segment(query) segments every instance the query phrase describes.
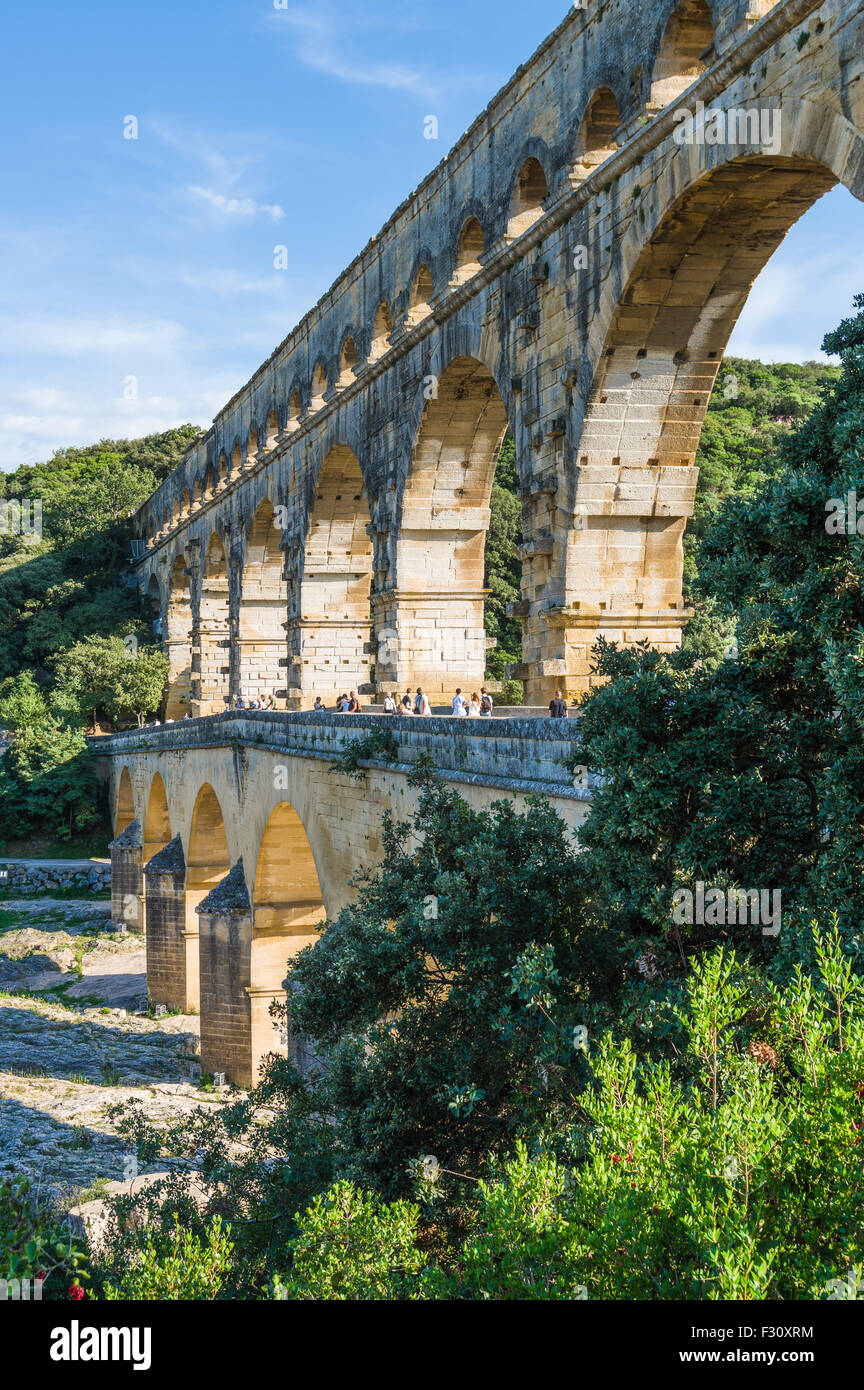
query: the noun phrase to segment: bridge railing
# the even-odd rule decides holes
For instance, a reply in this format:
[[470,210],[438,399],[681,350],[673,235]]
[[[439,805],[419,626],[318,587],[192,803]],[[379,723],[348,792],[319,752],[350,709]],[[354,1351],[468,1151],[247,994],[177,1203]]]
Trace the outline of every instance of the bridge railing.
[[[388,716],[385,726],[393,732],[397,747],[393,760],[383,765],[404,772],[425,753],[448,780],[541,791],[551,795],[588,798],[597,780],[581,771],[574,774],[567,765],[578,750],[580,738],[579,720],[526,718],[466,719],[443,717]],[[233,711],[205,718],[136,729],[93,740],[100,753],[118,757],[136,753],[243,745],[301,757],[336,760],[384,724],[382,716],[309,712]]]

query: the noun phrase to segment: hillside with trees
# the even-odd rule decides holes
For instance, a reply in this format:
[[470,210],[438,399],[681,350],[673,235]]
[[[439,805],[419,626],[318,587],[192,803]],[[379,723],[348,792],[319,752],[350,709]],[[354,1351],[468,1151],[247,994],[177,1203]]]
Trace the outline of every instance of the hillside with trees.
[[0,840],[40,833],[59,840],[84,836],[99,829],[103,815],[84,734],[95,727],[133,723],[160,707],[168,661],[154,643],[150,623],[133,588],[125,586],[131,514],[178,462],[198,430],[190,425],[137,440],[105,440],[90,446],[59,450],[51,460],[0,475],[0,499],[42,500],[41,538],[7,532],[0,539],[0,726],[16,735],[0,766]]

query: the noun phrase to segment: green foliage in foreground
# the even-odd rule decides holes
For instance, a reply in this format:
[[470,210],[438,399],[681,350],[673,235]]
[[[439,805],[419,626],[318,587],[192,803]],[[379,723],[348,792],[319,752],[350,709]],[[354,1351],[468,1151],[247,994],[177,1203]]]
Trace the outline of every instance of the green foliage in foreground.
[[[512,1155],[464,1176],[455,1199],[436,1154],[417,1155],[414,1199],[387,1200],[343,1178],[318,1195],[282,1230],[260,1206],[239,1245],[233,1279],[261,1296],[291,1299],[732,1299],[833,1299],[854,1297],[864,1270],[864,987],[844,953],[836,927],[814,937],[815,971],[798,971],[788,988],[764,987],[734,955],[721,946],[693,967],[680,1008],[681,1047],[662,1061],[639,1057],[630,1042],[608,1033],[591,1042],[586,1062],[588,1081],[553,1143],[519,1140]],[[194,1214],[195,1232],[187,1232],[188,1276],[177,1274],[180,1230],[162,1211],[167,1235],[120,1235],[112,1259],[132,1272],[118,1285],[131,1297],[207,1297],[226,1290],[227,1247],[211,1214],[224,1203],[224,1191],[213,1173],[210,1207]],[[445,1209],[455,1203],[460,1221],[448,1227]]]
[[230,1226],[223,1232],[221,1219],[216,1215],[202,1236],[181,1228],[176,1218],[172,1228],[164,1233],[146,1232],[115,1281],[107,1280],[101,1293],[108,1301],[172,1300],[211,1301],[219,1296],[231,1265],[233,1245],[230,1239]]
[[33,1281],[40,1277],[44,1281],[41,1296],[45,1300],[61,1300],[69,1297],[69,1290],[74,1286],[82,1287],[82,1280],[89,1280],[85,1248],[71,1237],[55,1211],[40,1196],[27,1179],[3,1177],[0,1181],[0,1279],[8,1281],[28,1279],[31,1285],[30,1298],[35,1297],[32,1287]]

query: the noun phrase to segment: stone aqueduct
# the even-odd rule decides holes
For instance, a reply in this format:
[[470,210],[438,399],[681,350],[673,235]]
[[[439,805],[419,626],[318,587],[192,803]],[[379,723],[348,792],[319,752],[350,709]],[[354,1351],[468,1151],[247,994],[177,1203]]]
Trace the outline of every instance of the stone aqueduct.
[[[522,503],[522,676],[528,703],[544,702],[557,685],[573,696],[590,685],[590,648],[598,635],[674,648],[687,616],[682,603],[682,534],[693,506],[699,434],[720,361],[753,281],[795,220],[837,181],[864,199],[864,24],[860,0],[654,0],[639,7],[612,0],[574,9],[200,438],[134,518],[133,581],[151,598],[171,664],[167,715],[214,716],[228,696],[275,692],[286,711],[307,711],[318,694],[329,704],[342,689],[426,687],[435,703],[459,685],[475,689],[484,676],[484,550],[494,470],[506,428],[514,434]],[[376,856],[375,801],[400,806],[411,800],[399,771],[373,772],[362,796],[341,778],[322,778],[337,725],[295,712],[278,716],[269,754],[239,714],[112,740],[106,745],[120,842],[115,847],[117,900],[137,902],[147,921],[151,995],[187,1005],[199,984],[205,1065],[248,1081],[259,1053],[262,1004],[278,992],[285,958],[343,898],[350,872]],[[480,765],[438,752],[471,798],[502,794],[487,759],[496,739],[511,738],[504,790],[520,796],[519,757],[547,766],[540,780],[576,824],[574,791],[536,744],[538,728],[494,722],[495,732],[459,735]],[[682,141],[681,111],[737,111],[739,142]],[[776,141],[760,146],[747,113],[773,112]],[[273,757],[289,766],[289,792],[273,791]]]
[[[728,338],[754,279],[795,220],[837,180],[864,197],[864,29],[859,1],[657,0],[638,6],[612,0],[572,12],[213,423],[137,514],[134,575],[158,609],[172,663],[171,710],[223,710],[223,695],[280,691],[284,708],[309,709],[318,693],[329,703],[344,687],[383,687],[427,686],[434,702],[457,685],[475,688],[484,675],[484,545],[494,467],[507,425],[515,437],[523,509],[522,584],[523,669],[528,704],[545,701],[558,684],[575,695],[589,684],[590,648],[598,633],[672,648],[682,628],[682,534],[695,497],[694,460],[707,403]],[[783,117],[776,149],[677,141],[676,110],[697,104],[728,110],[771,109]]]

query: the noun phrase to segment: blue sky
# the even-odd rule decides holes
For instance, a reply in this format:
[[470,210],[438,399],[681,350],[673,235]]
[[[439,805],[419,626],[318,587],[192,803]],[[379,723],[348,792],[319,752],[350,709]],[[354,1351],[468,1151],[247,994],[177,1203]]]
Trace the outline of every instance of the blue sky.
[[[565,14],[563,0],[470,0],[331,0],[274,8],[273,0],[152,0],[142,6],[92,0],[81,6],[44,2],[7,8],[0,119],[4,133],[0,225],[0,468],[47,458],[60,445],[146,433],[189,420],[205,426],[471,122],[493,94]],[[838,188],[801,220],[756,284],[729,351],[774,361],[816,358],[822,335],[850,310],[852,293],[864,289],[864,208]],[[439,141],[422,138],[426,114],[439,117]],[[288,270],[273,269],[275,245],[288,247]],[[138,118],[138,140],[124,139],[124,117]]]

